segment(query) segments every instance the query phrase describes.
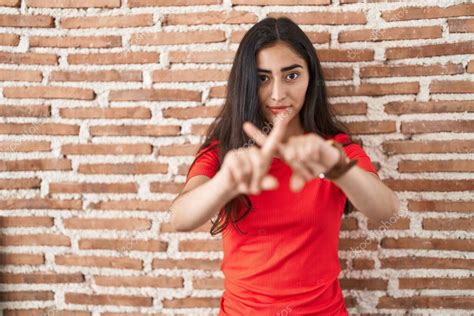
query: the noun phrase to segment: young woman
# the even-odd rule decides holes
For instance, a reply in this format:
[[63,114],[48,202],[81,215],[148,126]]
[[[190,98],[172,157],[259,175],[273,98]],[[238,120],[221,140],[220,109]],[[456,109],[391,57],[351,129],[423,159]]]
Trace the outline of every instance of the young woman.
[[343,211],[349,212],[353,206],[371,219],[382,220],[398,214],[399,202],[395,194],[381,182],[370,159],[359,145],[352,142],[346,129],[335,117],[329,106],[320,64],[313,45],[304,32],[288,18],[266,18],[253,26],[244,36],[237,51],[228,81],[226,99],[223,110],[212,125],[188,172],[185,187],[171,205],[171,223],[178,231],[191,231],[211,219],[211,235],[222,232],[224,256],[221,268],[224,274],[224,293],[220,302],[220,315],[348,315],[337,277],[341,271],[338,258],[338,236]]

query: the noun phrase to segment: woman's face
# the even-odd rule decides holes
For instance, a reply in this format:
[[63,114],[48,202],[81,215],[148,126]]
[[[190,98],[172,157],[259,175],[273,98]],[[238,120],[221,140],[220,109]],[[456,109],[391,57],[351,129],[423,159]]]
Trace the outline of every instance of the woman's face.
[[[263,48],[257,53],[256,59],[258,75],[258,80],[260,84],[258,89],[259,99],[265,118],[270,122],[274,122],[275,116],[282,114],[291,116],[289,126],[295,129],[301,129],[298,114],[304,103],[305,96],[309,81],[309,72],[305,60],[300,57],[283,42],[277,42],[274,46]],[[279,112],[274,108],[280,106],[289,107],[286,110]]]

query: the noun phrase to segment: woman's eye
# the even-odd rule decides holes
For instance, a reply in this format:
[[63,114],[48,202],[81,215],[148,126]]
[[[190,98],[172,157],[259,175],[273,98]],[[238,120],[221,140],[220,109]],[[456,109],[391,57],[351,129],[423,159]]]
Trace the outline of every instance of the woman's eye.
[[291,73],[287,76],[295,75],[297,76],[292,79],[293,80],[294,80],[299,77],[299,74],[297,73]]
[[264,82],[263,78],[264,80],[266,78],[266,76],[262,75],[261,75],[259,77],[260,82]]

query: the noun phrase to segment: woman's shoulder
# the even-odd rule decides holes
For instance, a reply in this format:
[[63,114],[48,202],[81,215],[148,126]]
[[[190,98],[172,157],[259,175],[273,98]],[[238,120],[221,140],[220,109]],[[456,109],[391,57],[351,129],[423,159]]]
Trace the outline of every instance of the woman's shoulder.
[[353,142],[351,138],[348,134],[342,132],[335,135],[329,137],[328,139],[331,139],[345,146],[352,144],[353,144]]
[[196,154],[196,156],[201,155],[199,154],[204,153],[210,155],[214,155],[214,156],[218,154],[219,144],[219,140],[215,139],[213,139],[209,141],[209,144],[208,144],[199,150]]

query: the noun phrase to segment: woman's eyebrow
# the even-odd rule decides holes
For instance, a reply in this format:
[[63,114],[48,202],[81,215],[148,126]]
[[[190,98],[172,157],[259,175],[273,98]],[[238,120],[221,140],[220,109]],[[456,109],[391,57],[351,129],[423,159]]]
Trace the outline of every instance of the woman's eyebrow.
[[[298,67],[303,68],[301,65],[297,64],[292,64],[294,65],[289,65],[291,66],[284,67],[280,69],[282,72],[290,70]],[[259,72],[270,73],[272,72],[270,70],[257,68],[258,73]]]

